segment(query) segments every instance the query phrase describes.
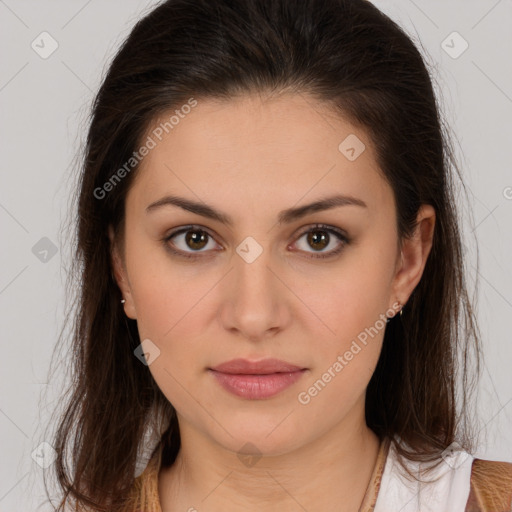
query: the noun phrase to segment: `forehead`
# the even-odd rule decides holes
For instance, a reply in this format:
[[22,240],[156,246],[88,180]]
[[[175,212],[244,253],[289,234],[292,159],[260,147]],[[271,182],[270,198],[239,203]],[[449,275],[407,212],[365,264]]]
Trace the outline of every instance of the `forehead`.
[[174,193],[220,205],[258,209],[264,204],[266,210],[281,210],[284,206],[310,202],[319,197],[340,193],[359,197],[368,204],[370,211],[392,206],[392,192],[377,166],[373,146],[365,130],[356,127],[333,111],[330,106],[304,94],[285,94],[275,97],[263,97],[259,95],[247,95],[226,100],[197,98],[197,105],[186,114],[178,107],[154,120],[145,135],[154,141],[154,146],[141,162],[127,201],[134,202],[141,208],[165,193]]

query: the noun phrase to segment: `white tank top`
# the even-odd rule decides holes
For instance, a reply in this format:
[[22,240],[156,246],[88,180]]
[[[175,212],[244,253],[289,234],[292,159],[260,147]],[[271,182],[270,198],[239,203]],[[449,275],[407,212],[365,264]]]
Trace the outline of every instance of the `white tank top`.
[[[405,477],[396,456],[396,451],[393,444],[391,444],[386,461],[374,512],[464,512],[470,492],[470,480],[473,457],[456,445],[446,452],[441,463],[425,479],[432,480],[439,477],[436,482],[412,482]],[[420,462],[406,461],[413,475],[419,475],[419,469],[424,466]]]

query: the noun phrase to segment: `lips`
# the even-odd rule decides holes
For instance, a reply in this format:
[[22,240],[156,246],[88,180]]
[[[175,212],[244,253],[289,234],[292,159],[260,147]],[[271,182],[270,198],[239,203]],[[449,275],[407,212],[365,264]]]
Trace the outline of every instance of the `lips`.
[[271,398],[288,388],[300,379],[307,369],[276,359],[267,359],[256,362],[240,359],[236,359],[221,364],[213,368],[208,369],[215,379],[224,389],[232,394],[245,399],[258,400]]
[[299,371],[305,369],[278,359],[266,359],[255,362],[243,359],[235,359],[210,368],[215,371],[227,374],[262,375],[278,373],[289,373]]

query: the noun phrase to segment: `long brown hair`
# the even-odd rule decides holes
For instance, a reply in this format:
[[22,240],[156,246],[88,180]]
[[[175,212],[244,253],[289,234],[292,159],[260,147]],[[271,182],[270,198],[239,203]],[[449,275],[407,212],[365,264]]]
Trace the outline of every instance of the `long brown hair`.
[[376,149],[379,167],[394,191],[399,241],[411,235],[420,205],[432,204],[437,215],[433,244],[423,276],[404,309],[403,316],[392,319],[386,328],[381,355],[366,392],[366,423],[381,438],[399,436],[404,444],[395,443],[398,453],[406,459],[434,460],[455,440],[470,452],[473,448],[468,419],[471,390],[479,373],[479,334],[466,285],[460,222],[455,203],[455,177],[462,181],[453,154],[449,131],[443,123],[428,69],[417,47],[401,28],[366,0],[170,0],[159,5],[137,23],[111,63],[94,102],[77,191],[75,254],[70,280],[80,288],[71,313],[72,380],[53,442],[58,455],[53,468],[64,495],[59,511],[67,499],[96,510],[117,510],[133,482],[137,454],[151,407],[164,409],[169,425],[163,436],[165,465],[173,462],[181,445],[175,410],[156,385],[148,369],[132,353],[140,343],[136,322],[126,317],[120,304],[121,295],[112,274],[108,228],[111,224],[118,240],[122,241],[125,197],[137,171],[136,164],[104,194],[98,192],[141,146],[151,122],[193,98],[229,98],[249,92],[291,90],[307,94],[332,106],[333,110],[367,131]]

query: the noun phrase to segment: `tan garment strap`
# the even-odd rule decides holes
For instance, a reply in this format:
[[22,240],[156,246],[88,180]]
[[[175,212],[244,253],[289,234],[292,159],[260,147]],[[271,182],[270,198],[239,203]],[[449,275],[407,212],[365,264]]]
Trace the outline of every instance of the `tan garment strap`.
[[466,507],[464,512],[512,512],[512,463],[493,461],[478,459],[474,459],[472,467],[470,486],[470,492]]
[[359,512],[372,512],[374,511],[379,491],[386,462],[390,446],[390,440],[387,436],[381,442],[377,458],[369,484],[367,488],[360,507]]

